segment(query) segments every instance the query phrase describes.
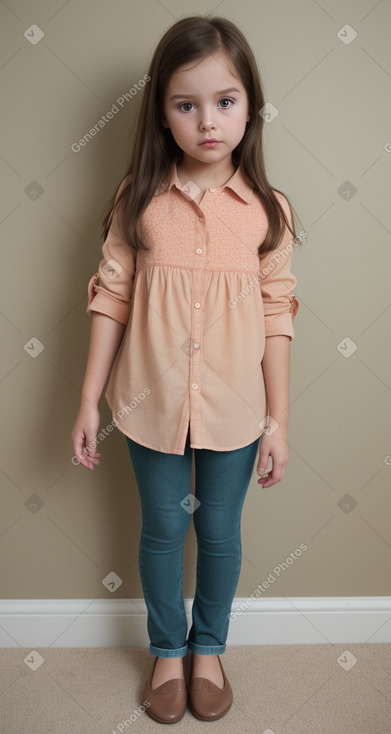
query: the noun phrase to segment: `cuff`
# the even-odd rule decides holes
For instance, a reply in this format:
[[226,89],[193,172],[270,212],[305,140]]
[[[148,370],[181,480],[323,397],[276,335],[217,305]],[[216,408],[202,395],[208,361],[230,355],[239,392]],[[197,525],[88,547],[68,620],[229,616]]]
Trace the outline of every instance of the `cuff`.
[[99,273],[97,272],[90,278],[88,285],[88,301],[86,313],[91,316],[93,311],[102,313],[127,326],[129,320],[131,305],[129,301],[121,301],[114,297],[102,287],[98,285],[99,279]]
[[290,310],[282,314],[265,316],[265,337],[272,336],[283,335],[288,336],[292,340],[294,337],[293,321],[300,307],[300,302],[295,294],[291,294],[289,297],[290,305]]

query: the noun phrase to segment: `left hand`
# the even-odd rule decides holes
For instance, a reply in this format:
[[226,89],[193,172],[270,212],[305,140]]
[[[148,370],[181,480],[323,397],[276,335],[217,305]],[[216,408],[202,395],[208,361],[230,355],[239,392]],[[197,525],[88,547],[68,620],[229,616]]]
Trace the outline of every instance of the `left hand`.
[[[282,480],[284,476],[289,457],[288,431],[281,426],[269,436],[265,433],[262,436],[260,446],[259,457],[257,467],[257,473],[262,477],[256,481],[264,488],[267,488]],[[266,474],[269,455],[271,456],[273,465],[271,471]]]

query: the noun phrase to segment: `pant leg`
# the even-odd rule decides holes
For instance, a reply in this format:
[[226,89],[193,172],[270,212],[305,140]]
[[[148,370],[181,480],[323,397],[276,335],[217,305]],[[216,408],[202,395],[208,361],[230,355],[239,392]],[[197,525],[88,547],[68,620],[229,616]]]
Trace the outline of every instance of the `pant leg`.
[[181,504],[182,500],[191,492],[191,476],[192,450],[187,439],[184,455],[167,454],[147,448],[126,437],[138,486],[142,509],[142,525],[139,549],[139,571],[148,613],[147,626],[150,642],[150,652],[156,656],[167,657],[178,657],[187,655],[187,622],[183,597],[183,546],[192,515],[188,512],[188,503]]
[[238,450],[218,452],[204,449],[195,449],[196,483],[196,496],[201,504],[194,510],[193,517],[198,543],[196,591],[192,609],[193,622],[188,635],[188,647],[197,654],[220,654],[225,651],[231,608],[240,574],[242,556],[241,549],[241,516],[244,500],[249,486],[260,441],[260,437],[251,444]]

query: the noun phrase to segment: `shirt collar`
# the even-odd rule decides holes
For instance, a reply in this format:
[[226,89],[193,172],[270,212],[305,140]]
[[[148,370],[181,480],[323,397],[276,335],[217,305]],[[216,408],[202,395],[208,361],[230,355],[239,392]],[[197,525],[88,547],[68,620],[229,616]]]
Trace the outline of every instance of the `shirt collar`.
[[[217,191],[221,191],[226,187],[228,187],[236,193],[241,199],[247,203],[250,203],[253,190],[253,188],[246,180],[240,166],[240,164],[229,180],[224,185],[215,188]],[[177,168],[177,162],[173,162],[168,185],[161,186],[156,190],[155,195],[156,196],[164,191],[169,190],[174,186],[181,191],[183,187],[178,177]]]

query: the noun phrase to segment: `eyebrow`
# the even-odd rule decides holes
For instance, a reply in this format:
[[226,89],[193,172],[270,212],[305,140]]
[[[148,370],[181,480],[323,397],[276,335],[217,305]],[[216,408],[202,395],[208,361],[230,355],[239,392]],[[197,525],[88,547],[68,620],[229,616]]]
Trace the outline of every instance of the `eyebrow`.
[[[193,98],[197,96],[198,95],[194,95],[186,93],[184,94],[177,94],[170,97],[170,101],[171,101],[178,98]],[[219,95],[227,94],[231,92],[235,92],[240,93],[240,90],[234,87],[233,87],[217,92],[218,96]]]

